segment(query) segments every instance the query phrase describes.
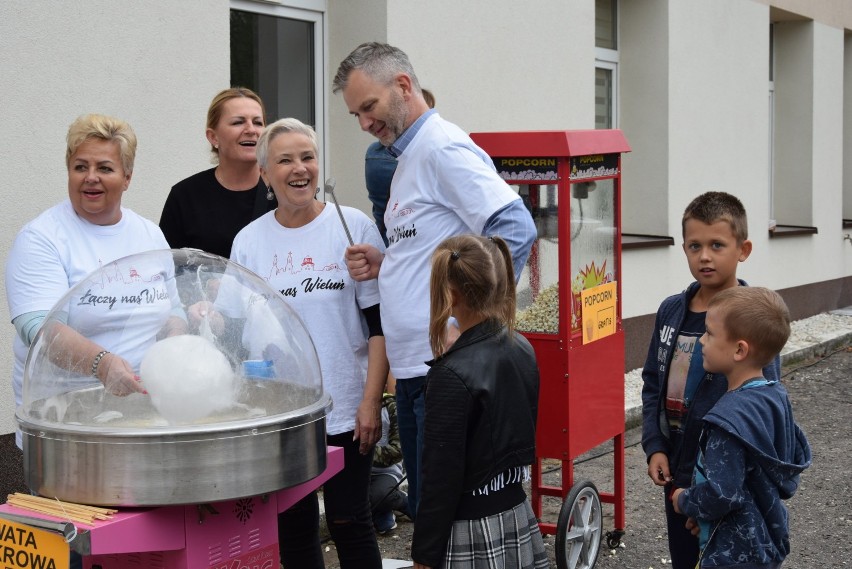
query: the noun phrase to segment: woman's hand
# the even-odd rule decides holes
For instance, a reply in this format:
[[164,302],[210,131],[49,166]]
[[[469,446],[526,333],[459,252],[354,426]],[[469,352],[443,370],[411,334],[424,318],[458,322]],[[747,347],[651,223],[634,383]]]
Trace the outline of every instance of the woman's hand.
[[107,393],[117,396],[125,396],[135,393],[147,393],[139,382],[139,377],[134,373],[132,368],[128,362],[122,358],[112,353],[107,353],[100,361],[97,367],[97,378],[102,382]]
[[382,435],[381,414],[381,400],[376,401],[372,399],[364,398],[361,402],[356,413],[355,428],[353,440],[360,440],[359,452],[364,455],[371,451],[374,445],[378,442]]
[[213,303],[206,301],[200,301],[191,305],[187,310],[187,315],[190,325],[193,330],[197,330],[206,322],[212,332],[217,336],[221,335],[224,330],[224,319],[221,314],[215,311]]

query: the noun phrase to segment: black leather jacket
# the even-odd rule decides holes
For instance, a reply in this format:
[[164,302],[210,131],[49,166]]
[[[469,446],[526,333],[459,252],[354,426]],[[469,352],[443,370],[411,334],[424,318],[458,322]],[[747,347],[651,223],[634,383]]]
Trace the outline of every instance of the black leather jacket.
[[425,396],[424,436],[421,462],[420,497],[412,546],[412,560],[431,566],[438,566],[443,558],[462,494],[482,487],[500,473],[512,467],[529,465],[535,460],[535,436],[539,383],[539,372],[533,349],[527,340],[517,332],[510,339],[505,328],[491,321],[486,321],[465,331],[443,356],[431,361],[424,388]]

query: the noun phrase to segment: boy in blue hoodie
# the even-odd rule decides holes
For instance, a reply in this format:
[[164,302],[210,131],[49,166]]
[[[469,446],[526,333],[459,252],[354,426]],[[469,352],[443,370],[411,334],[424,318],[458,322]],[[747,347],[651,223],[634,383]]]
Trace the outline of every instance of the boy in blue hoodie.
[[805,435],[795,422],[787,393],[780,381],[763,378],[762,368],[776,357],[790,336],[790,316],[785,303],[777,293],[765,288],[735,287],[718,293],[709,303],[705,321],[706,332],[701,338],[704,369],[726,375],[728,390],[705,416],[692,487],[673,491],[672,500],[675,511],[689,516],[688,528],[699,535],[700,548],[699,563],[701,568],[778,569],[790,551],[787,512],[782,500],[791,498],[798,486],[800,473],[811,464],[811,453]]

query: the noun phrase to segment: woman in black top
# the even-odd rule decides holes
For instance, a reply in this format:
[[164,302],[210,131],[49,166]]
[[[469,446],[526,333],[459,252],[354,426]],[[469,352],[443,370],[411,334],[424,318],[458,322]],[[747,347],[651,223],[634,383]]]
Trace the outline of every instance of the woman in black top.
[[242,228],[268,211],[274,210],[277,206],[276,198],[261,179],[255,152],[257,141],[265,126],[265,110],[261,99],[257,94],[246,88],[235,87],[221,91],[214,97],[208,109],[206,134],[216,166],[185,179],[173,186],[164,206],[159,224],[171,248],[194,247],[229,259],[233,239]]

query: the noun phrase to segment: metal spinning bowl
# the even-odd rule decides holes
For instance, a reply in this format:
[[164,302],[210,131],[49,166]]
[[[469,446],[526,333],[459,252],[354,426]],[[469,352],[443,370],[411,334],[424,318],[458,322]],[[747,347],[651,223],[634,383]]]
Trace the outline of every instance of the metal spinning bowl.
[[[49,313],[29,352],[24,377],[24,402],[15,413],[23,438],[25,476],[28,486],[41,495],[90,504],[117,506],[150,506],[212,502],[267,493],[302,483],[321,474],[326,465],[325,417],[331,410],[331,397],[323,391],[319,363],[312,342],[299,317],[262,278],[225,259],[190,249],[146,253],[122,258],[90,274],[68,292]],[[66,349],[69,334],[80,334],[127,360],[138,373],[140,359],[155,342],[165,320],[199,301],[209,301],[228,324],[217,334],[205,322],[190,332],[208,338],[227,358],[234,370],[233,393],[212,413],[194,421],[166,421],[145,393],[120,397],[107,394],[99,381],[73,367]],[[266,365],[262,377],[252,376],[245,360]]]

